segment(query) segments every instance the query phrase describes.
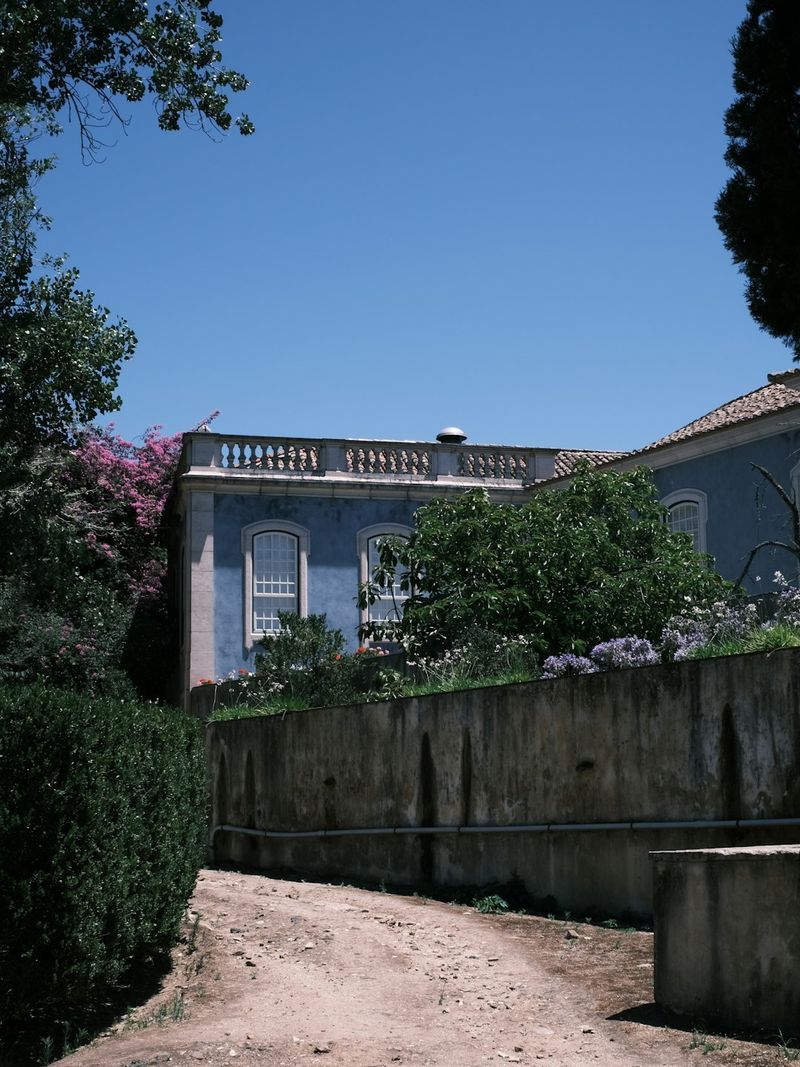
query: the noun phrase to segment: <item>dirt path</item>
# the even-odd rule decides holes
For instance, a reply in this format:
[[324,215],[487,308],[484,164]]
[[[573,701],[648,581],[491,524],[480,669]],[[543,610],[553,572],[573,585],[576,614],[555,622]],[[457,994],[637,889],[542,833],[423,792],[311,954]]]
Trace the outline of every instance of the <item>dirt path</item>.
[[[424,899],[221,871],[203,871],[192,904],[199,917],[162,992],[92,1045],[59,1062],[74,1067],[146,1067],[164,1063],[300,1065],[335,1067],[391,1067],[398,1065],[470,1065],[543,1062],[567,1067],[595,1062],[631,1067],[671,1067],[699,1062],[701,1048],[689,1049],[692,1034],[647,1022],[652,976],[652,936],[520,916],[495,917]],[[786,1062],[775,1050],[734,1041],[702,1063],[764,1065]],[[608,1018],[629,1011],[629,1018]]]

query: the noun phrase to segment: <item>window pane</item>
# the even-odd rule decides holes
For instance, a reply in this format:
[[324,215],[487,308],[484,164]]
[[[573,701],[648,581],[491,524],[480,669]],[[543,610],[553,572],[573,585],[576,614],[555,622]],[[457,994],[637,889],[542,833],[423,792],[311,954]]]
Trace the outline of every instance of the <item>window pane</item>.
[[699,545],[700,527],[699,506],[696,502],[684,501],[676,504],[669,508],[667,519],[667,525],[671,532],[679,532],[688,533],[692,538],[694,547],[697,551]]
[[267,597],[256,597],[253,602],[253,633],[277,633],[281,630],[278,612],[296,612],[296,601],[289,598]]
[[[393,585],[382,590],[377,600],[368,608],[368,621],[375,622],[390,620],[400,620],[402,616],[403,604],[408,599],[409,593],[401,589],[400,580],[406,572],[406,568],[397,568]],[[368,570],[371,578],[375,567],[380,563],[379,543],[384,535],[376,535],[368,540]]]
[[253,632],[277,632],[280,628],[277,611],[298,612],[298,546],[296,537],[282,532],[267,532],[256,536],[253,541]]

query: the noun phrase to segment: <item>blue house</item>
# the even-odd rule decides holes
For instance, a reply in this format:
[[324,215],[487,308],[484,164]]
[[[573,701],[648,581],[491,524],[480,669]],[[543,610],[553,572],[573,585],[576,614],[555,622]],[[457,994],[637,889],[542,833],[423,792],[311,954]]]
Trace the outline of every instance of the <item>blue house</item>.
[[[601,468],[623,469],[643,464],[652,469],[673,529],[690,532],[698,550],[711,552],[723,576],[737,578],[752,547],[761,541],[785,539],[790,526],[785,506],[751,464],[765,466],[788,490],[800,490],[800,369],[772,376],[766,386],[730,402],[643,449],[628,453],[469,444],[459,429],[442,430],[434,443],[236,436],[198,432],[185,435],[173,509],[178,529],[175,559],[179,592],[181,689],[183,697],[203,678],[217,678],[253,665],[257,641],[278,627],[277,612],[326,613],[330,624],[341,629],[355,648],[359,624],[368,618],[357,606],[358,585],[368,576],[380,536],[410,532],[416,509],[427,501],[482,485],[494,501],[523,502],[530,493],[563,486],[581,457]],[[776,568],[793,573],[792,556],[771,549],[753,563],[751,588],[760,574],[766,583]],[[369,609],[369,619],[384,618],[392,603],[379,601]]]
[[[692,534],[697,550],[710,553],[720,574],[731,580],[739,579],[752,549],[762,541],[791,539],[791,522],[787,507],[753,464],[763,467],[790,493],[800,500],[800,369],[769,375],[767,385],[728,402],[656,442],[599,466],[627,469],[644,464],[651,469],[663,503],[668,509],[669,527]],[[750,592],[767,591],[776,568],[788,575],[796,573],[796,559],[785,551],[769,548],[756,555],[744,584]],[[557,486],[559,478],[548,483]]]

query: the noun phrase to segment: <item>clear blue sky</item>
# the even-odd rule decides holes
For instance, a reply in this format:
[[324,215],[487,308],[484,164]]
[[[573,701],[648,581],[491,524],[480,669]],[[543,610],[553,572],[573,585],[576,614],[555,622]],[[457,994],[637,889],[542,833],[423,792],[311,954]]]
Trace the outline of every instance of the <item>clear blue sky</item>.
[[100,165],[82,167],[75,129],[58,139],[60,165],[41,185],[41,203],[56,219],[47,246],[68,253],[99,301],[130,322],[141,342],[122,376],[118,428],[132,437],[154,422],[171,431],[187,428],[217,407],[220,432],[431,439],[444,424],[460,424],[473,440],[559,447],[628,448],[640,446],[764,382],[768,371],[790,366],[790,352],[754,327],[745,307],[741,282],[713,221],[713,204],[725,180],[723,111],[732,98],[730,40],[745,11],[743,0],[239,0],[221,0],[225,63],[244,72],[253,84],[234,103],[258,124],[255,136],[214,143],[199,133],[159,133],[150,103],[130,106],[131,124]]

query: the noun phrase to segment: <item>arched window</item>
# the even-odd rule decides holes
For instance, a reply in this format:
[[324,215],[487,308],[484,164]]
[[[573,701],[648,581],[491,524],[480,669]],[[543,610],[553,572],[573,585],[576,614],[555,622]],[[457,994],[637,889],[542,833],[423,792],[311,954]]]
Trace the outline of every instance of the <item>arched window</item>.
[[[379,562],[380,541],[387,536],[397,536],[408,538],[411,532],[410,528],[400,524],[388,523],[372,526],[361,530],[358,535],[359,575],[361,584],[365,583],[372,575],[374,568]],[[361,623],[399,620],[402,616],[403,605],[410,595],[409,591],[401,589],[400,580],[403,572],[398,571],[393,586],[382,590],[377,600],[361,611]]]
[[295,523],[272,521],[266,521],[246,526],[242,532],[242,547],[245,563],[244,629],[246,646],[250,646],[265,635],[280,632],[279,612],[290,612],[304,617],[307,613],[307,559],[309,552],[309,532]]
[[277,632],[280,628],[278,611],[297,613],[298,605],[298,544],[296,535],[270,530],[253,537],[253,633]]
[[664,498],[661,503],[667,508],[667,525],[671,532],[682,532],[690,535],[695,551],[706,552],[706,531],[707,515],[706,494],[696,490],[679,490]]

